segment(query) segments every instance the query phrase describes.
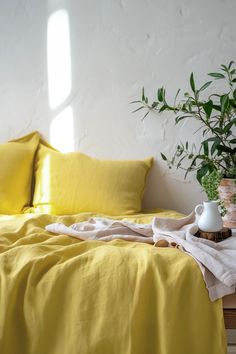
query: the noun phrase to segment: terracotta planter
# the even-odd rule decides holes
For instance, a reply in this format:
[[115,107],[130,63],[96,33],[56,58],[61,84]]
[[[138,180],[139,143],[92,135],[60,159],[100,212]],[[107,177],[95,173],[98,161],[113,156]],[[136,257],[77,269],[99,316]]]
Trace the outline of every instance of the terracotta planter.
[[227,210],[226,214],[223,218],[224,226],[227,227],[232,228],[236,228],[236,203],[233,202],[233,198],[235,198],[236,192],[236,186],[235,179],[230,179],[226,178],[221,180],[219,187],[219,193],[220,199],[224,201],[224,204]]

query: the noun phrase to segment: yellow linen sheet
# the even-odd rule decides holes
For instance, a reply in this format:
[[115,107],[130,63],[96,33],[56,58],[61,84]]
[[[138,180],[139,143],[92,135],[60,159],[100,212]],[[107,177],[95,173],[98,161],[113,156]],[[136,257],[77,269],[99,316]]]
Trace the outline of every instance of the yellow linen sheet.
[[[67,225],[85,220],[94,214],[88,214],[60,217],[45,215],[28,214],[13,216],[0,216],[0,354],[222,354],[226,353],[224,325],[221,300],[211,303],[200,271],[194,259],[177,249],[167,248],[156,248],[150,245],[117,240],[111,242],[91,241],[83,241],[63,235],[53,235],[43,230],[46,225],[55,222],[62,222]],[[154,215],[139,215],[125,218],[137,222],[150,222]],[[166,212],[160,211],[160,215],[166,216]]]

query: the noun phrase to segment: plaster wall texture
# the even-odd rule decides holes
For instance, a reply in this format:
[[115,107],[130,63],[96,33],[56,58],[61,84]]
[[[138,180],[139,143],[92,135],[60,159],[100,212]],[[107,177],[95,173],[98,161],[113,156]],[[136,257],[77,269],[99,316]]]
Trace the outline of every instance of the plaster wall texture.
[[[192,175],[185,179],[180,171],[169,170],[160,157],[160,152],[170,156],[179,140],[198,141],[197,135],[192,135],[197,125],[188,120],[176,127],[172,113],[164,113],[160,116],[151,115],[142,122],[142,113],[131,114],[134,107],[129,102],[140,98],[143,85],[149,97],[154,97],[157,87],[164,85],[168,90],[167,98],[173,98],[178,88],[188,89],[189,74],[193,71],[199,85],[207,79],[206,73],[217,69],[219,65],[235,59],[236,37],[236,24],[235,20],[236,4],[235,0],[105,0],[47,0],[14,0],[8,1],[0,0],[0,7],[0,142],[37,130],[48,140],[52,139],[52,127],[57,123],[57,117],[70,109],[70,129],[62,128],[61,140],[71,140],[71,148],[104,159],[141,159],[148,156],[155,156],[155,164],[149,177],[143,205],[150,208],[159,207],[175,209],[185,213],[190,212],[195,205],[206,198]],[[63,83],[63,74],[61,80],[56,77],[65,70],[70,77],[64,97],[54,105],[50,101],[50,80],[55,79],[55,87]],[[57,49],[64,40],[62,35],[66,32],[70,41],[63,47],[67,54]],[[58,28],[63,18],[67,21],[62,32]],[[49,57],[55,43],[55,55],[53,59]],[[58,12],[67,16],[57,17]],[[63,62],[64,54],[68,60]],[[50,77],[50,70],[54,72]]]

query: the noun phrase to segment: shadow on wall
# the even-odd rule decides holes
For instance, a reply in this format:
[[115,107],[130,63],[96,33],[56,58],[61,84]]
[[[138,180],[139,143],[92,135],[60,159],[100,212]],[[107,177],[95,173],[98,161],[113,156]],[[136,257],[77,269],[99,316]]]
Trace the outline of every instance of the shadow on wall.
[[[176,204],[175,195],[170,193],[170,187],[169,189],[168,179],[166,178],[162,175],[157,161],[155,161],[150,172],[147,180],[147,184],[144,196],[144,200],[143,201],[144,207],[153,208],[168,208],[169,205],[174,205]],[[163,195],[167,197],[163,198]],[[165,201],[164,203],[162,202]]]
[[[183,189],[179,187],[183,185],[178,179],[173,177],[174,172],[168,173],[168,171],[164,174],[160,167],[160,161],[155,161],[153,166],[149,174],[147,182],[147,186],[145,192],[143,202],[144,208],[159,208],[172,209],[182,213],[187,214],[191,212],[194,208],[196,204],[201,203],[205,197],[202,191],[200,186],[194,183],[194,188],[191,180],[186,181],[185,186],[185,191],[183,194]],[[183,176],[181,180],[183,182]],[[193,180],[195,178],[192,176]]]

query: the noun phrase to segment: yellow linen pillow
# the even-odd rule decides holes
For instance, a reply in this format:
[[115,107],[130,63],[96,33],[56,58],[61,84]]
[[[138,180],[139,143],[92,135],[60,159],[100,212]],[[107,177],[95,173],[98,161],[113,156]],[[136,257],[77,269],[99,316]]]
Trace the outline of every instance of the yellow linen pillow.
[[142,161],[131,160],[123,161],[99,160],[78,152],[64,154],[41,144],[40,143],[35,166],[36,170],[35,175],[36,181],[33,201],[34,211],[59,215],[68,214],[74,214],[82,212],[96,212],[109,215],[130,214],[141,211],[141,205],[147,174],[152,164],[152,157]]
[[39,143],[39,135],[35,132],[16,140],[13,140],[4,144],[0,144],[0,214],[17,214],[22,212],[24,207],[29,206],[31,201],[32,178],[34,157]]

